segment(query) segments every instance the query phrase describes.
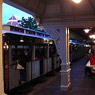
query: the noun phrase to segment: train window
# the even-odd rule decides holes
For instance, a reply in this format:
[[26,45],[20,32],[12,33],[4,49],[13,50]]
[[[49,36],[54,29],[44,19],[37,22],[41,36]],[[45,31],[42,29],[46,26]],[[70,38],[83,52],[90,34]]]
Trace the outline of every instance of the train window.
[[31,31],[26,30],[28,31],[26,31],[27,34],[31,34],[35,35],[35,32]]
[[43,48],[43,46],[39,47],[42,48]]
[[22,46],[17,46],[18,49],[22,49],[24,47]]
[[46,34],[45,37],[50,37],[50,36]]
[[12,49],[11,52],[11,60],[14,61],[16,59],[14,57],[15,53],[15,49]]
[[28,46],[24,46],[24,49],[28,49],[30,47]]
[[26,31],[27,34],[31,33],[29,32],[31,31]]
[[38,36],[41,36],[41,33],[37,33]]
[[31,31],[30,30],[30,34],[36,35],[35,34],[35,32]]
[[33,35],[35,35],[35,32],[32,32]]
[[44,37],[44,34],[42,34],[40,35]]
[[24,30],[19,28],[18,31],[18,32],[22,32],[23,34]]
[[12,45],[12,49],[15,49],[15,47],[16,46]]
[[10,27],[10,31],[17,31],[17,28],[12,26]]

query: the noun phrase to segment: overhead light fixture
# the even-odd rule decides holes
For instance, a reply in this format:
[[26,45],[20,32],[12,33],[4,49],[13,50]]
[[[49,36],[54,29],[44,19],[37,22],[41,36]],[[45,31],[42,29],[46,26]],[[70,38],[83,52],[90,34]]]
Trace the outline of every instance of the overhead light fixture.
[[85,33],[89,33],[90,29],[85,29],[83,30]]
[[22,40],[21,38],[20,42],[24,42],[23,38]]
[[74,1],[75,3],[79,3],[83,0],[71,0]]
[[49,44],[53,44],[52,40],[51,42],[50,40]]
[[9,47],[7,44],[6,48],[8,49]]
[[95,44],[95,41],[93,41],[94,42]]
[[21,37],[20,42],[24,42],[23,37]]
[[7,46],[7,42],[4,42],[4,45]]
[[95,39],[95,35],[91,35],[89,36],[91,39]]

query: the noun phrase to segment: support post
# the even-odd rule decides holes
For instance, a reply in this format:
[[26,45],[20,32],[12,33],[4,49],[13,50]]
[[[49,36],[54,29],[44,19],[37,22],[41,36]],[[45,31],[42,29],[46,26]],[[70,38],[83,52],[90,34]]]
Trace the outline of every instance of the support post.
[[52,27],[48,28],[50,27],[46,28],[47,31],[53,39],[57,49],[58,53],[60,56],[62,62],[61,65],[61,72],[60,70],[61,74],[61,86],[60,86],[62,91],[68,91],[69,87],[70,89],[70,83],[71,85],[70,80],[70,69],[69,54],[69,28],[67,27],[62,26],[64,27],[59,27],[55,26],[57,27]]
[[60,33],[60,46],[61,44],[60,49],[60,53],[62,62],[61,65],[61,86],[60,86],[62,91],[68,91],[69,87],[70,89],[70,83],[71,85],[70,80],[70,68],[69,55],[69,28],[64,28],[64,30],[61,30]]
[[3,60],[2,53],[2,5],[3,1],[1,0],[0,1],[0,95],[4,95],[4,87],[3,74],[3,63],[2,58]]

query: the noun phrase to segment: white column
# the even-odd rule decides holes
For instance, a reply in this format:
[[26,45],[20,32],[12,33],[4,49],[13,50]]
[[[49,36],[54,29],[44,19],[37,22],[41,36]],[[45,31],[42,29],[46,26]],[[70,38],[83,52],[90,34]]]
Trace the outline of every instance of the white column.
[[61,65],[61,86],[60,86],[62,91],[68,91],[69,87],[70,89],[70,83],[71,85],[70,80],[70,70],[69,57],[69,28],[64,28],[64,29],[60,31],[60,54],[62,62]]
[[69,28],[67,28],[68,38],[68,42],[67,40],[68,44],[68,62],[70,65],[70,52],[69,48],[70,50],[69,45]]
[[0,95],[4,95],[4,87],[3,74],[3,63],[2,58],[3,60],[2,55],[2,5],[3,1],[1,0],[0,1]]
[[62,26],[63,27],[59,27],[55,26],[57,27],[49,27],[51,28],[47,27],[46,26],[46,30],[50,35],[53,39],[55,43],[57,51],[58,51],[58,53],[60,56],[62,62],[61,65],[61,72],[60,70],[61,74],[61,86],[60,86],[62,91],[68,91],[69,87],[70,89],[70,83],[71,85],[70,80],[70,66],[69,62],[70,64],[69,59],[69,28]]

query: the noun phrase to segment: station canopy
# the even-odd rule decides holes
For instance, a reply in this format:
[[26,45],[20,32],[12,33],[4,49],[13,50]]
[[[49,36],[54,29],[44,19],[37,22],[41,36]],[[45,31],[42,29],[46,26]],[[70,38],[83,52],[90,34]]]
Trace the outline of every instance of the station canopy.
[[[61,23],[66,25],[64,26],[66,26],[70,25],[68,26],[74,27],[74,29],[75,30],[71,29],[73,31],[75,31],[79,29],[75,29],[75,27],[77,28],[81,28],[82,31],[77,32],[81,37],[82,35],[84,39],[89,41],[91,39],[89,39],[89,35],[85,34],[83,34],[83,29],[88,28],[90,28],[90,25],[93,31],[95,28],[95,0],[81,0],[81,2],[80,3],[76,3],[72,1],[74,0],[2,0],[6,3],[24,11],[33,15],[34,16],[39,18],[41,22],[41,23],[45,25],[45,24],[52,25],[60,22]],[[87,35],[88,37],[86,37]]]
[[[18,8],[29,13],[31,13],[46,21],[47,19],[48,21],[53,20],[54,22],[55,18],[58,18],[58,20],[63,21],[72,21],[76,20],[76,19],[80,21],[81,20],[89,20],[94,19],[95,21],[95,0],[80,0],[82,1],[78,4],[73,2],[73,0],[2,0],[6,3],[13,6]],[[53,19],[50,19],[51,18]]]

